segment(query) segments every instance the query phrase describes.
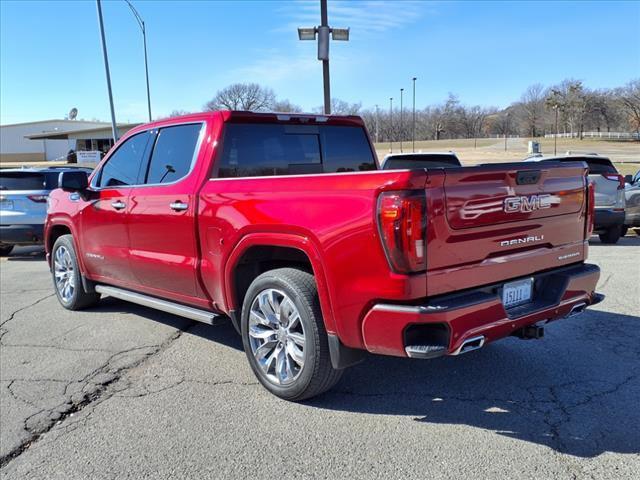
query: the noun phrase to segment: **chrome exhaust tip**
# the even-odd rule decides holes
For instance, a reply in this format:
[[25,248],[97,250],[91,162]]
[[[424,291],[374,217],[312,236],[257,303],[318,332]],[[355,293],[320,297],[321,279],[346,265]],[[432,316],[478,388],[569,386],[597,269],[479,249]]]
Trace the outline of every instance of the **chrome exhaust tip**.
[[566,316],[565,318],[569,318],[578,315],[583,312],[586,308],[587,306],[586,302],[581,302],[581,303],[574,305],[571,310]]
[[464,341],[460,347],[450,355],[457,355],[465,353],[482,348],[485,342],[485,336],[477,336],[468,339]]

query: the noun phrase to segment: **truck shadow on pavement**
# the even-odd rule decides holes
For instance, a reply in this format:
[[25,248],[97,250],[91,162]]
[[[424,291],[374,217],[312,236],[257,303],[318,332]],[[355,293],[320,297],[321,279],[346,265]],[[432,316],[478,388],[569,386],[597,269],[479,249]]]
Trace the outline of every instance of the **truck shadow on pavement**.
[[330,392],[306,403],[317,408],[373,414],[409,416],[416,422],[432,427],[434,436],[442,435],[442,425],[466,425],[491,431],[503,436],[544,445],[559,452],[581,457],[593,457],[605,452],[640,454],[640,414],[637,406],[640,396],[640,377],[639,373],[640,345],[636,327],[640,325],[640,317],[593,311],[549,326],[547,338],[537,341],[506,339],[460,357],[449,357],[428,361],[372,356],[366,361],[346,371],[340,383]]

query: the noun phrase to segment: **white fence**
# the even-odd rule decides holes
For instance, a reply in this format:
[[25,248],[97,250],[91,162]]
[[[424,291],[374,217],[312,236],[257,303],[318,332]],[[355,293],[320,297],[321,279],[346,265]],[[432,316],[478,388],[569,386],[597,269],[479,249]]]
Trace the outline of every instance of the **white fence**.
[[[632,139],[639,140],[640,138],[639,134],[636,132],[602,132],[592,131],[590,132],[583,132],[583,138],[592,138],[615,139]],[[579,138],[579,133],[576,132],[572,133],[545,134],[545,138],[553,138],[557,136],[559,138]]]

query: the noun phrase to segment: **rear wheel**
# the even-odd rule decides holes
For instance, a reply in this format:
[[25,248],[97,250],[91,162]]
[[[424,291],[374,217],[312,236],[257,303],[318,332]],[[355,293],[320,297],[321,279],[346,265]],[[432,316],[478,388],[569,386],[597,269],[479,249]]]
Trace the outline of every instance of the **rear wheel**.
[[599,234],[599,237],[602,243],[607,244],[613,244],[617,243],[621,235],[621,227],[617,226],[616,227],[612,227],[607,230],[603,233]]
[[341,377],[342,371],[333,369],[330,358],[327,335],[321,313],[314,277],[307,272],[290,268],[269,271],[257,277],[250,286],[243,302],[241,326],[244,348],[253,372],[264,387],[277,396],[286,400],[299,401],[321,394],[336,384]]
[[62,235],[56,241],[52,250],[52,273],[55,290],[59,301],[64,308],[71,310],[80,310],[94,305],[100,300],[100,295],[96,293],[89,293],[84,289],[72,237],[71,235]]
[[0,257],[4,257],[9,255],[13,249],[14,247],[14,245],[0,245]]

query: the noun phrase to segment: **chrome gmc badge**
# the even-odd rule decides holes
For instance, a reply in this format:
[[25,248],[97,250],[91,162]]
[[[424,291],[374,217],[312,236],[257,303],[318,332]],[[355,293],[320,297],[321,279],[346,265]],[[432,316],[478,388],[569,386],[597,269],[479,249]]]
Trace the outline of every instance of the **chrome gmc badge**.
[[551,207],[551,194],[540,194],[542,195],[520,196],[509,197],[505,198],[503,208],[505,213],[526,213],[542,209],[546,209]]

